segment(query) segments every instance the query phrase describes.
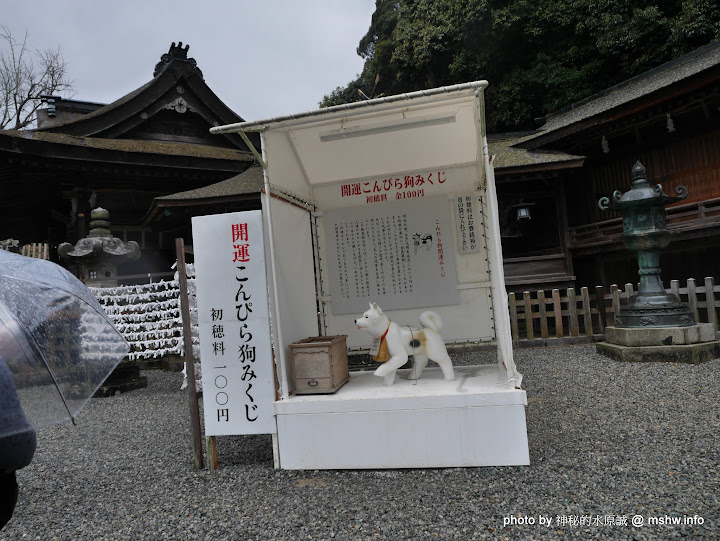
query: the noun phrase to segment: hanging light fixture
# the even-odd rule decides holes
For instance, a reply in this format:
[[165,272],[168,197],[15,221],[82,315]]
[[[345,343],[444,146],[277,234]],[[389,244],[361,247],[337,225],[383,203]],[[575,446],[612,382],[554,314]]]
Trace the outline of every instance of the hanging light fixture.
[[667,129],[669,133],[671,133],[675,131],[674,121],[673,120],[669,112],[666,116],[667,119],[666,124]]
[[526,203],[522,200],[517,204],[512,206],[516,212],[516,217],[517,221],[530,220],[531,218],[530,208],[535,204],[533,203]]
[[609,150],[609,145],[608,141],[604,135],[603,134],[601,141],[601,146],[603,153],[609,153],[610,149]]

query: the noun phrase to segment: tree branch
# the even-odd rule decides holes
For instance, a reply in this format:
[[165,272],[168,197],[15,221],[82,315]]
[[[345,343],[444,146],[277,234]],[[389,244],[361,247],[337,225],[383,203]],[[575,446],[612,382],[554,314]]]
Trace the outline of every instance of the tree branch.
[[0,128],[11,126],[15,129],[21,129],[33,124],[36,113],[41,104],[40,96],[44,94],[56,94],[72,90],[72,83],[67,77],[67,65],[62,56],[60,48],[56,50],[48,49],[44,50],[30,49],[28,43],[29,33],[26,31],[22,42],[16,42],[7,26],[0,25],[0,43],[5,42],[6,51],[0,50]]

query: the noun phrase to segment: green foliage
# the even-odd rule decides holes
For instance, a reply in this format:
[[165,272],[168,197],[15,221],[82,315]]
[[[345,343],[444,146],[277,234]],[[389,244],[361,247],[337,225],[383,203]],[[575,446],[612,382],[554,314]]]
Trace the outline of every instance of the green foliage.
[[[357,51],[358,55],[365,59],[363,71],[355,80],[349,83],[344,87],[338,87],[320,102],[320,106],[324,107],[357,101],[361,99],[359,90],[370,96],[375,85],[377,75],[383,82],[391,76],[390,62],[394,46],[392,38],[398,18],[398,11],[402,2],[395,0],[376,0],[376,9],[372,17],[370,28],[364,37],[360,41]],[[392,93],[382,89],[378,94],[382,92],[386,94]]]
[[365,59],[364,69],[357,79],[325,96],[322,106],[360,100],[359,89],[369,95],[375,85],[376,75],[381,76],[376,92],[387,95],[487,78],[490,83],[487,93],[488,129],[495,132],[535,127],[535,119],[720,38],[720,9],[717,0],[624,0],[467,0],[377,0],[370,28],[359,44],[358,54]]

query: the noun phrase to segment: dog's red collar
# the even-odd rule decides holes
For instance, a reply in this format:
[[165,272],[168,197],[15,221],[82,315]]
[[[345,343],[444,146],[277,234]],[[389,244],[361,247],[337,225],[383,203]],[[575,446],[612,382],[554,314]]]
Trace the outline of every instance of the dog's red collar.
[[389,322],[388,327],[382,336],[378,339],[377,339],[373,346],[373,350],[371,352],[371,356],[374,361],[379,362],[386,362],[389,358],[389,354],[387,346],[385,339],[388,333],[390,325],[390,319]]
[[381,343],[382,342],[384,341],[386,336],[388,333],[391,321],[389,318],[389,322],[388,327],[384,333],[380,338]]

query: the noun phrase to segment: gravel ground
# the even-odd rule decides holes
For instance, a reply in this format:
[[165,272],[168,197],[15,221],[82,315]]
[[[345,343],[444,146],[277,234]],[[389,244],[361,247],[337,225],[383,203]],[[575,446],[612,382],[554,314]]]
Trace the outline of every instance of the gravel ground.
[[[531,466],[377,471],[274,471],[270,436],[218,437],[220,471],[194,471],[188,434],[187,403],[179,373],[148,371],[149,388],[110,398],[92,400],[78,419],[78,426],[60,426],[40,430],[34,463],[18,473],[21,494],[14,518],[0,533],[0,539],[80,540],[371,539],[627,539],[720,538],[720,411],[719,407],[720,359],[700,365],[638,363],[625,365],[597,355],[592,346],[516,350],[516,359],[528,396],[527,418]],[[493,362],[493,354],[463,354],[461,361]],[[646,525],[637,528],[630,523],[635,515],[643,517]],[[654,520],[692,522],[696,524],[648,524]]]

